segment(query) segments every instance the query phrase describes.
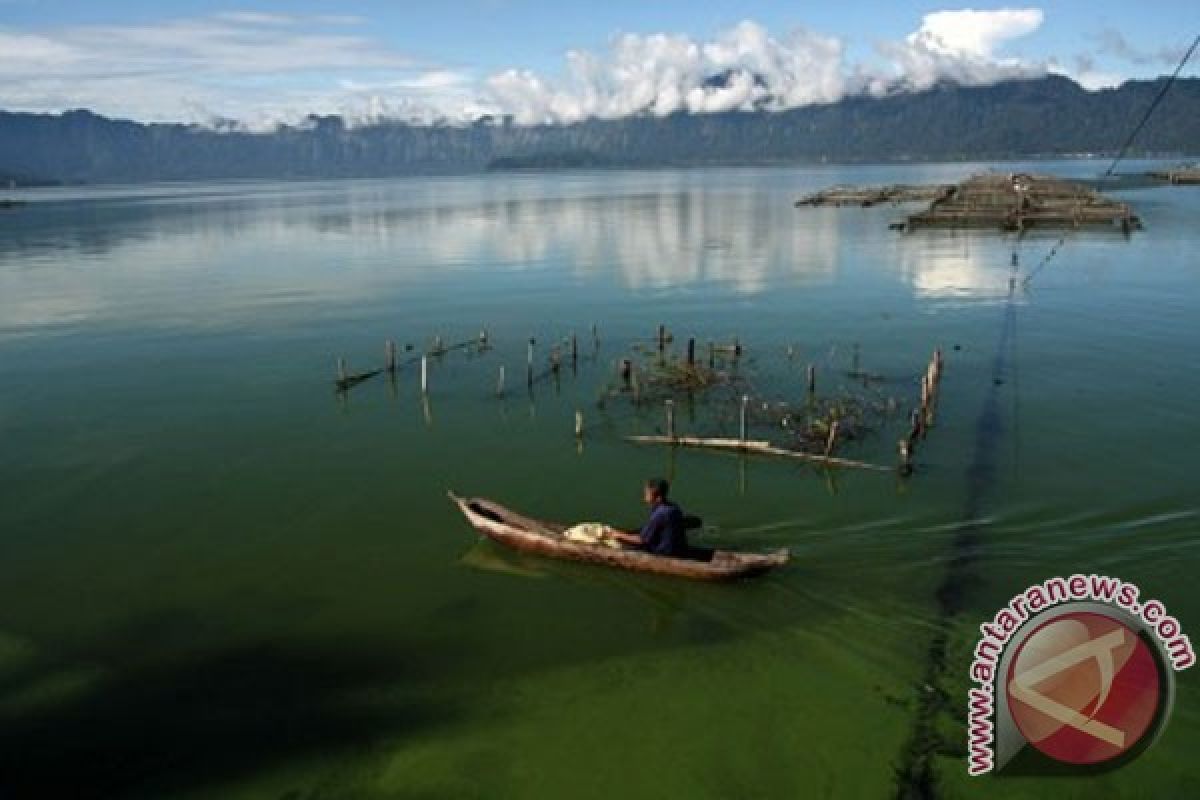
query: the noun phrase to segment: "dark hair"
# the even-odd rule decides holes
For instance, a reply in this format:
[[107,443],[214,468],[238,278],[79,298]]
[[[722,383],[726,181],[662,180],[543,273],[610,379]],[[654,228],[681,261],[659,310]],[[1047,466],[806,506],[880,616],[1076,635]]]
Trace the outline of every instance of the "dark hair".
[[645,483],[645,487],[655,493],[660,499],[665,500],[668,498],[669,490],[669,483],[666,479],[658,478],[650,478]]

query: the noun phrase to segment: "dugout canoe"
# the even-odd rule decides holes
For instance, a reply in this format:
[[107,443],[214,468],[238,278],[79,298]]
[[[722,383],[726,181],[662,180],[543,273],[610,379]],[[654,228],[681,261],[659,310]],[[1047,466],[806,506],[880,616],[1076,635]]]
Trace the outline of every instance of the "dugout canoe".
[[448,491],[449,498],[458,506],[470,525],[480,533],[512,549],[556,558],[604,565],[629,570],[682,577],[697,580],[726,581],[755,576],[786,563],[790,557],[787,548],[765,553],[754,553],[693,547],[688,557],[666,557],[631,549],[621,550],[601,545],[584,544],[566,539],[563,535],[568,525],[526,517],[496,502],[483,498],[464,498]]

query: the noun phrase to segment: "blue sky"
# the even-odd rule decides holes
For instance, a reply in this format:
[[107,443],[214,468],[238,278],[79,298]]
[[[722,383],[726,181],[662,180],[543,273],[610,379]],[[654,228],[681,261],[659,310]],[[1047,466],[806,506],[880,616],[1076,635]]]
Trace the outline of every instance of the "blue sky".
[[[380,2],[208,2],[0,0],[0,108],[47,111],[78,107],[141,119],[201,121],[227,117],[262,127],[311,113],[342,113],[352,117],[466,118],[483,113],[513,113],[524,121],[569,121],[587,116],[792,107],[900,85],[918,89],[942,78],[975,84],[1051,71],[1066,74],[1093,88],[1165,73],[1200,28],[1200,3],[1156,2],[1151,13],[1135,13],[1139,6],[1107,0],[1019,5],[972,4],[973,14],[952,3],[799,2],[619,0],[588,4],[534,0],[446,0],[440,3]],[[704,80],[720,72],[731,76],[727,86],[713,88]]]

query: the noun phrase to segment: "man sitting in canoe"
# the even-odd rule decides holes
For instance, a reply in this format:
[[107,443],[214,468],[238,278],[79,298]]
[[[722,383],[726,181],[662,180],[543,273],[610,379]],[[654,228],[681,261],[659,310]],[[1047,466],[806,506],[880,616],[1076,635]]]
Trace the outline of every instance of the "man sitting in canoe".
[[666,479],[656,478],[646,481],[643,490],[643,500],[650,508],[650,516],[644,527],[639,532],[611,529],[611,536],[620,542],[659,555],[685,558],[689,551],[684,514],[677,504],[668,501],[669,483]]

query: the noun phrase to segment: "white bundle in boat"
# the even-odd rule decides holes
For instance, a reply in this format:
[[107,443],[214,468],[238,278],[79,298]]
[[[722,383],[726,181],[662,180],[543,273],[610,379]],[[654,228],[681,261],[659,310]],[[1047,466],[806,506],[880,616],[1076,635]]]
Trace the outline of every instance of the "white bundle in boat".
[[616,549],[621,549],[622,545],[612,534],[611,528],[607,524],[592,522],[586,522],[574,525],[563,532],[563,536],[569,540],[580,543],[606,546]]

